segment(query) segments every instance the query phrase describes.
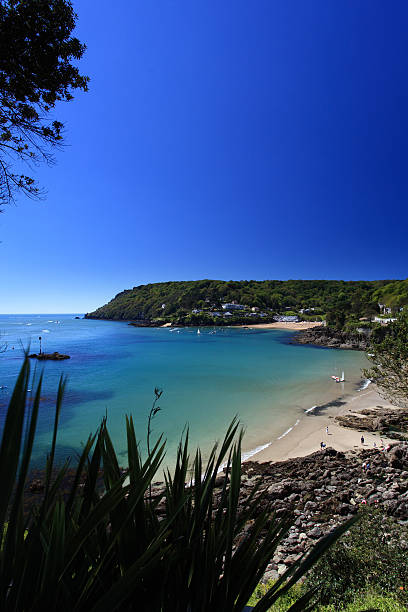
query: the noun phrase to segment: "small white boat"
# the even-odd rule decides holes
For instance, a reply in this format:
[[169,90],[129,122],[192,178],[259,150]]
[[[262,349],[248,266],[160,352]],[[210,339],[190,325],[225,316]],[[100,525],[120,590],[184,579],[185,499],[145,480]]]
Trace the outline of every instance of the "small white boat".
[[200,329],[198,329],[197,332],[197,334],[201,334]]
[[342,375],[340,379],[340,382],[344,382],[345,380],[344,372],[343,370]]

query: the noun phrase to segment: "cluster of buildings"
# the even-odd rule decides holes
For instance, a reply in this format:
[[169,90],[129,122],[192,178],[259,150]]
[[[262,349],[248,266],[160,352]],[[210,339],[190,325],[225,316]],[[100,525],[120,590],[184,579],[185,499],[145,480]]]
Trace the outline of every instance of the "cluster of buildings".
[[[222,310],[210,309],[198,309],[196,308],[192,310],[192,314],[197,314],[204,313],[209,316],[214,317],[219,317],[228,318],[233,317],[236,315],[247,318],[262,318],[271,317],[273,310],[268,308],[268,312],[263,311],[258,307],[255,306],[251,307],[237,303],[235,300],[231,302],[223,303],[221,306]],[[286,321],[291,322],[300,320],[297,315],[275,315],[272,317],[274,321]]]
[[[395,315],[393,318],[392,314],[398,312],[402,312],[404,309],[404,307],[399,307],[395,308],[389,307],[384,304],[378,303],[378,305],[380,312],[383,316],[376,316],[371,320],[382,324],[387,324],[396,320]],[[387,317],[383,315],[391,315]]]
[[[209,304],[208,308],[200,309],[196,308],[192,310],[192,314],[198,314],[202,313],[215,318],[219,317],[228,318],[236,316],[248,318],[262,318],[269,317],[278,322],[298,322],[301,318],[296,314],[271,314],[275,311],[272,309],[266,309],[262,310],[256,306],[251,307],[246,305],[240,304],[236,301],[226,302],[221,304],[221,310],[214,304],[211,305],[211,301],[208,297],[205,301]],[[397,309],[389,307],[384,304],[379,303],[378,306],[381,314],[371,319],[374,322],[378,322],[385,324],[397,320],[392,315],[395,310],[402,311],[403,307]],[[319,312],[319,308],[315,307],[299,308],[299,315],[313,315],[316,311]],[[359,321],[370,321],[368,317],[362,317]],[[291,307],[286,307],[286,310],[291,310]],[[162,308],[166,307],[163,303]]]
[[274,321],[279,322],[297,322],[299,321],[299,317],[296,315],[275,315],[273,318]]
[[246,317],[259,317],[263,318],[268,316],[268,313],[260,311],[260,308],[256,307],[250,307],[240,304],[235,301],[229,303],[225,303],[221,305],[222,310],[216,310],[214,306],[212,309],[193,309],[192,312],[194,314],[204,313],[207,315],[214,317],[220,317],[227,318],[232,317],[235,315],[240,315]]
[[380,310],[380,313],[385,314],[392,314],[392,308],[390,307],[388,307],[384,304],[378,303],[378,306]]

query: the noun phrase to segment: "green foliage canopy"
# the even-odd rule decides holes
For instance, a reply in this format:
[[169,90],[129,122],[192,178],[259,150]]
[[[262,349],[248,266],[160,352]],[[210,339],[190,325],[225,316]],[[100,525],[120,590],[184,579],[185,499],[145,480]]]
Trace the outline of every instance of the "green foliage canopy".
[[375,300],[395,310],[408,304],[408,279],[392,282],[380,288],[375,291],[373,296]]
[[341,540],[330,549],[313,569],[306,582],[307,587],[321,587],[319,599],[322,604],[337,604],[353,601],[357,593],[370,589],[379,594],[390,594],[399,600],[401,604],[408,605],[408,599],[406,587],[408,583],[408,568],[406,560],[408,541],[408,529],[391,518],[385,517],[380,510],[369,506],[359,512],[360,519]]
[[81,58],[85,50],[85,45],[72,35],[77,17],[69,0],[0,0],[0,204],[10,203],[18,191],[37,198],[42,192],[33,179],[20,171],[21,161],[31,165],[44,161],[48,163],[53,161],[51,150],[62,143],[63,124],[50,115],[57,102],[72,100],[74,90],[87,91],[89,78],[79,73],[78,69],[72,62]]
[[282,310],[288,308],[295,310],[302,308],[315,308],[320,313],[335,311],[348,312],[358,316],[366,316],[367,311],[375,311],[376,307],[373,301],[373,293],[392,281],[347,281],[305,280],[225,281],[204,279],[195,281],[164,282],[137,286],[120,293],[108,303],[87,316],[95,318],[122,320],[153,319],[157,317],[163,317],[169,320],[175,319],[180,312],[186,313],[198,307],[203,307],[207,310],[214,309],[221,309],[221,304],[236,301],[241,304],[262,309]]
[[392,322],[385,327],[374,330],[371,340],[370,353],[369,351],[368,358],[373,364],[371,368],[364,370],[364,375],[377,384],[381,393],[389,400],[400,405],[408,406],[408,312],[404,311],[398,317],[396,321]]

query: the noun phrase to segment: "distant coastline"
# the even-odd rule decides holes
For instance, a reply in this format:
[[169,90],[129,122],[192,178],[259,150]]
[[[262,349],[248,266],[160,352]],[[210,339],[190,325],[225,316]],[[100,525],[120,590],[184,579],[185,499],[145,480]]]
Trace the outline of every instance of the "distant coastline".
[[[160,325],[168,323],[179,326],[260,325],[282,321],[326,322],[330,326],[343,329],[346,324],[359,327],[361,321],[370,321],[376,315],[388,313],[396,308],[393,301],[384,292],[389,283],[398,297],[398,303],[405,301],[406,281],[397,281],[397,287],[389,281],[350,281],[304,280],[225,281],[204,279],[194,281],[170,281],[137,286],[120,292],[107,303],[86,314],[84,318],[130,321],[141,326]],[[388,299],[391,305],[385,308]]]

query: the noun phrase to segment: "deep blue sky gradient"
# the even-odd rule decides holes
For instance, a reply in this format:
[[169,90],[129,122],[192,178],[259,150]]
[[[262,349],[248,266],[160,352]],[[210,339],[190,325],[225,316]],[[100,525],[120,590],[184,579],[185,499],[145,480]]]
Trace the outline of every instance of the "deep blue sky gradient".
[[66,123],[66,149],[56,154],[57,165],[35,171],[48,190],[47,201],[38,203],[20,199],[17,206],[8,208],[0,218],[0,261],[1,289],[0,312],[87,312],[111,299],[120,290],[147,282],[203,278],[236,279],[336,278],[347,279],[405,278],[408,274],[407,224],[408,70],[408,3],[396,0],[390,3],[375,0],[327,1],[238,1],[84,2],[76,1],[79,38],[89,46],[80,69],[91,77],[90,93],[77,95],[72,103],[59,106],[56,115]]

